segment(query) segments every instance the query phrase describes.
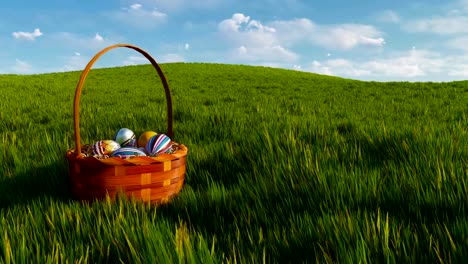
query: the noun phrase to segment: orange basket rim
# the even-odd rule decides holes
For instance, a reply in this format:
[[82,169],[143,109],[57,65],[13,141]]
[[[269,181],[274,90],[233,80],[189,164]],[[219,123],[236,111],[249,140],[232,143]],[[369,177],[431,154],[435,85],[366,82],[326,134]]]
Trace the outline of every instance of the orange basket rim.
[[98,161],[107,164],[112,165],[110,164],[119,165],[140,165],[158,163],[165,162],[169,160],[171,161],[182,158],[188,155],[188,149],[184,144],[180,144],[178,150],[171,154],[165,153],[159,155],[155,157],[147,156],[136,157],[127,159],[123,159],[119,157],[99,158],[92,156],[88,157],[83,154],[81,155],[76,155],[76,150],[72,148],[66,152],[66,158],[69,160],[95,161]]

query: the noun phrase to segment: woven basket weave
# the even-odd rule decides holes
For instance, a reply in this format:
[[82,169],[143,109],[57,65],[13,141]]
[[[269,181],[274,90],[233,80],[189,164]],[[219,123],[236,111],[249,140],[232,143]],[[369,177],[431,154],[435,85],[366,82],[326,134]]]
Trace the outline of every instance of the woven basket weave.
[[180,192],[184,183],[188,150],[185,145],[180,144],[178,150],[172,154],[162,154],[156,157],[137,157],[129,159],[122,159],[118,157],[103,159],[88,157],[81,153],[81,145],[79,125],[79,102],[82,88],[88,73],[95,62],[105,53],[114,48],[123,47],[138,51],[148,59],[156,70],[164,87],[167,103],[167,114],[168,130],[166,134],[173,140],[172,103],[169,88],[165,76],[156,61],[146,52],[138,47],[127,44],[117,44],[108,47],[96,54],[83,71],[77,86],[74,101],[74,127],[76,148],[67,150],[66,155],[69,165],[69,174],[70,190],[74,199],[88,201],[105,198],[107,194],[113,201],[120,192],[129,197],[133,197],[144,202],[159,203],[166,203],[172,197]]

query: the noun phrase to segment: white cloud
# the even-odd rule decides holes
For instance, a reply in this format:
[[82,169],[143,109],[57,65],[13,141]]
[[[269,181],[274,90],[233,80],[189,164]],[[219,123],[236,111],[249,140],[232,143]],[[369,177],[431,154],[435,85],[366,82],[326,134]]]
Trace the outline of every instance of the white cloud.
[[302,71],[302,66],[300,65],[293,65],[293,69],[298,71]]
[[32,71],[32,66],[28,63],[24,61],[17,59],[16,60],[15,64],[12,68],[12,71],[16,73],[24,74],[27,73],[31,73]]
[[276,30],[274,28],[262,25],[261,23],[255,20],[253,20],[249,22],[247,26],[247,29],[255,29],[259,31],[266,32],[270,32],[274,33]]
[[455,38],[447,41],[446,46],[447,44],[447,47],[460,50],[466,52],[468,52],[468,36],[460,36],[462,37]]
[[76,55],[74,56],[80,56],[82,55],[78,52],[73,53]]
[[65,57],[65,64],[57,69],[51,71],[56,72],[61,72],[78,71],[82,71],[86,66],[89,61],[89,58],[82,56],[78,53],[74,53],[76,55],[72,56]]
[[[468,33],[468,0],[454,0],[441,3],[435,6],[438,10],[436,11],[430,16],[417,17],[402,23],[402,28],[409,32],[430,33],[441,35],[458,35]],[[427,5],[433,8],[435,5]],[[425,8],[423,6],[418,9]]]
[[285,20],[279,20],[271,22],[270,25],[275,28],[277,33],[276,35],[279,40],[283,43],[288,45],[292,45],[298,42],[307,41],[307,36],[315,33],[318,27],[315,23],[308,19],[302,18],[303,19]]
[[460,77],[464,79],[468,78],[468,64],[463,64],[461,65],[454,65],[448,72],[448,76],[455,77]]
[[185,43],[184,48],[187,52],[190,48],[190,47],[189,43]]
[[[172,13],[188,10],[190,11],[207,9],[216,10],[217,8],[224,7],[229,4],[235,2],[231,0],[204,0],[202,1],[184,0],[141,0],[139,2],[147,6],[152,6],[150,7],[156,6],[164,11],[168,11]],[[128,0],[125,2],[133,2]]]
[[441,35],[447,35],[464,33],[468,33],[468,16],[463,16],[458,15],[454,16],[440,16],[436,17],[419,19],[410,21],[404,24],[403,28],[410,32],[418,32],[433,33]]
[[457,0],[455,4],[455,8],[450,11],[456,11],[456,13],[462,12],[463,11],[467,12],[468,10],[468,0]]
[[94,39],[99,42],[103,42],[104,40],[104,39],[101,35],[100,36],[97,32]]
[[233,55],[233,59],[240,60],[244,60],[253,62],[273,60],[274,61],[284,61],[288,62],[291,61],[295,61],[298,59],[298,55],[288,50],[280,45],[274,45],[276,46],[256,47],[250,47],[248,48],[244,46],[240,46]]
[[237,49],[238,53],[238,54],[242,55],[247,54],[247,48],[245,46],[241,46]]
[[431,52],[424,50],[418,50],[415,49],[405,52],[394,54],[385,58],[366,61],[354,61],[343,59],[336,59],[326,60],[322,62],[314,61],[308,66],[303,69],[307,71],[330,75],[355,78],[369,77],[374,78],[389,78],[394,80],[409,79],[440,74],[447,71],[453,64],[460,65],[460,62],[445,60],[437,53]]
[[223,22],[230,22],[234,24],[235,25],[234,27],[236,31],[239,29],[241,24],[248,23],[250,19],[250,17],[240,13],[234,13],[231,19],[224,20]]
[[333,75],[332,71],[330,70],[329,66],[324,65],[321,63],[315,60],[311,63],[311,66],[303,70],[320,74],[329,75]]
[[458,54],[448,55],[428,50],[420,50],[414,48],[401,52],[393,52],[384,57],[369,60],[335,59],[329,59],[321,61],[315,60],[307,64],[289,66],[296,70],[304,71],[355,79],[368,80],[393,81],[443,81],[466,80],[468,77],[468,54]]
[[132,5],[128,8],[122,8],[121,10],[110,13],[110,17],[116,20],[136,28],[146,29],[150,29],[158,26],[163,23],[167,21],[168,14],[162,12],[155,8],[151,9],[147,9],[141,4],[137,3]]
[[137,3],[130,6],[130,8],[134,10],[140,9],[142,6],[143,5]]
[[236,33],[240,31],[242,23],[243,24],[249,23],[250,17],[240,13],[234,13],[230,19],[226,19],[221,22],[218,24],[218,28],[223,32],[231,32]]
[[378,14],[377,15],[377,20],[387,23],[397,24],[401,22],[401,18],[395,11],[391,10],[386,10]]
[[170,54],[163,55],[158,61],[158,63],[163,63],[180,62],[185,62],[185,61],[184,57],[179,54],[173,53],[168,53]]
[[302,18],[303,19],[298,19],[282,21],[274,21],[270,23],[276,30],[278,39],[285,43],[292,45],[296,43],[306,42],[321,46],[330,49],[349,50],[361,46],[369,46],[380,47],[385,44],[385,40],[380,36],[383,34],[374,27],[369,25],[355,24],[321,25],[319,25],[308,19]]
[[146,64],[150,63],[145,57],[141,56],[128,56],[126,60],[124,60],[123,64],[126,65],[133,65]]
[[218,24],[218,29],[229,43],[238,47],[243,46],[249,51],[260,51],[261,49],[275,51],[271,56],[275,56],[282,60],[294,60],[298,58],[290,49],[294,46],[299,44],[308,43],[324,47],[328,49],[347,50],[353,49],[360,46],[375,47],[383,47],[386,41],[381,37],[382,33],[372,26],[359,24],[319,25],[308,19],[278,20],[264,24],[245,15],[240,13],[235,13],[230,19],[226,19]]
[[383,46],[385,44],[385,40],[382,38],[371,38],[363,36],[359,36],[358,40],[359,40],[360,43],[364,45],[379,46]]
[[[297,62],[301,57],[291,49],[296,45],[301,45],[308,43],[324,47],[328,49],[349,50],[360,46],[377,47],[382,47],[385,43],[379,31],[372,26],[357,24],[325,25],[318,25],[306,18],[289,20],[273,21],[265,24],[246,15],[241,13],[234,13],[231,18],[221,21],[218,25],[218,29],[227,44],[231,46],[231,60],[243,62],[263,63],[265,62],[272,63]],[[330,72],[327,70],[321,69],[325,72]]]
[[218,24],[218,28],[225,38],[229,39],[239,46],[239,44],[249,46],[271,46],[279,44],[277,39],[275,35],[275,29],[270,27],[264,26],[258,21],[254,20],[251,20],[249,16],[245,16],[244,14],[237,13],[233,14],[232,18],[224,20]]
[[66,47],[77,50],[95,50],[103,48],[110,45],[114,43],[114,41],[109,40],[107,37],[105,38],[98,33],[93,36],[84,36],[73,33],[67,32],[60,32],[51,34],[50,38],[53,42]]
[[[379,75],[405,78],[412,77],[423,76],[427,75],[427,71],[420,65],[416,62],[405,61],[408,58],[398,58],[394,60],[378,60],[366,62],[363,66],[366,71],[362,71],[367,73],[366,75],[372,74],[375,75]],[[349,75],[360,76],[360,74],[347,73]]]
[[362,76],[366,76],[372,73],[368,70],[356,67],[352,62],[344,59],[334,59],[332,60],[328,60],[323,63],[317,61],[313,61],[310,69],[309,70],[320,74],[331,75],[337,75],[338,72],[340,76],[349,76],[353,77]]
[[341,24],[343,25],[321,26],[309,36],[310,41],[324,47],[333,49],[348,50],[361,46],[369,46],[380,47],[385,44],[385,40],[381,37],[378,37],[382,34],[372,26],[356,24]]
[[220,32],[227,41],[235,47],[231,55],[233,60],[262,61],[266,60],[275,61],[293,61],[297,59],[298,55],[291,51],[282,44],[276,33],[276,29],[272,27],[264,25],[259,21],[250,19],[250,17],[240,13],[236,13],[229,19],[224,20],[217,25]]
[[41,29],[37,28],[32,32],[23,32],[21,31],[17,32],[13,32],[12,34],[14,38],[19,39],[23,39],[33,41],[38,37],[42,36],[44,34],[39,30]]

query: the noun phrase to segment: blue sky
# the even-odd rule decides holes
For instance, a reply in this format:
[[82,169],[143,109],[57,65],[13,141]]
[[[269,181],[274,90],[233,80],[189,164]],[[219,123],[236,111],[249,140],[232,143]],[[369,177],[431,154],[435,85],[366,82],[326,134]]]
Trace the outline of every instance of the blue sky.
[[[298,70],[362,80],[389,81],[447,81],[468,79],[468,0],[431,1],[407,1],[333,0],[321,1],[299,0],[254,0],[250,1],[228,0],[108,0],[104,1],[88,0],[18,0],[4,2],[0,8],[0,73],[25,74],[82,70],[90,59],[101,49],[114,43],[128,43],[136,45],[147,51],[160,63],[173,62],[201,62],[257,65]],[[144,58],[133,50],[120,49],[109,52],[94,67],[108,67],[148,63]]]

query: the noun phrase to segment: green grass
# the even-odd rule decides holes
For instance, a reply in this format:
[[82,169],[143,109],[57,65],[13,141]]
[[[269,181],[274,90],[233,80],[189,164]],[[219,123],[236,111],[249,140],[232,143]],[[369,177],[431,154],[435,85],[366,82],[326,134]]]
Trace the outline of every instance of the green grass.
[[[166,206],[152,206],[125,199],[112,203],[104,201],[86,205],[70,199],[68,189],[68,165],[64,156],[67,149],[74,147],[72,111],[73,98],[80,72],[23,76],[0,74],[0,260],[6,263],[97,263],[221,263],[277,262],[282,263],[459,263],[468,258],[468,82],[432,83],[388,83],[364,82],[271,68],[196,63],[198,64],[161,64],[171,89],[174,114],[174,140],[189,146],[186,181],[181,193]],[[118,128],[127,127],[139,134],[147,130],[166,132],[166,104],[163,90],[155,71],[148,65],[92,70],[85,85],[80,104],[80,127],[83,144],[110,138]]]

